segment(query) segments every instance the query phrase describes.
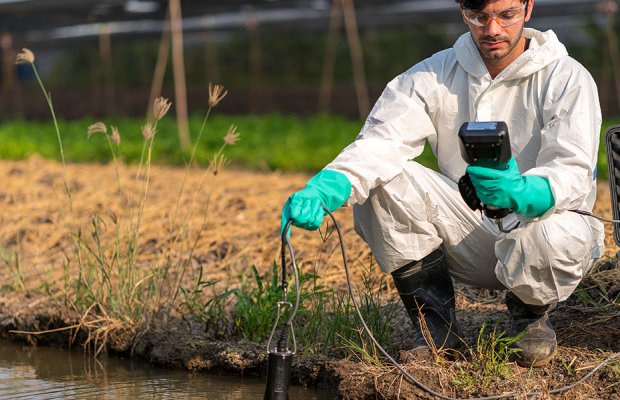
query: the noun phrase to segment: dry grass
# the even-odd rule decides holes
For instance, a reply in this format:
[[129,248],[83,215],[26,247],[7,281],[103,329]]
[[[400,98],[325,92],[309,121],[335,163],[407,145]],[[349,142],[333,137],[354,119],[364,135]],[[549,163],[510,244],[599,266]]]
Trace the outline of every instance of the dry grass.
[[[179,208],[189,208],[192,202],[211,197],[206,233],[198,241],[192,264],[202,263],[209,277],[226,283],[255,263],[261,274],[269,274],[274,260],[279,260],[279,226],[281,206],[291,192],[302,187],[309,175],[222,170],[219,174],[217,183],[212,187],[205,187],[197,196],[187,195],[179,200]],[[0,195],[0,249],[19,251],[25,287],[29,289],[36,289],[47,283],[53,286],[59,284],[63,274],[64,253],[70,249],[61,222],[60,208],[63,206],[54,183],[62,174],[62,165],[35,156],[23,161],[0,161],[0,176],[4,184]],[[99,213],[105,219],[109,229],[103,235],[113,235],[114,220],[125,212],[127,205],[118,194],[115,174],[113,165],[68,164],[67,169],[73,193],[77,218],[81,226],[88,227],[92,213]],[[185,173],[185,169],[153,166],[151,182],[140,237],[141,256],[144,262],[155,261],[169,244],[167,226]],[[353,231],[352,214],[350,208],[343,208],[335,213],[343,230],[348,257],[353,266],[352,271],[355,279],[361,278],[360,269],[355,267],[357,260],[367,260],[370,254],[368,248]],[[295,229],[292,235],[292,242],[300,259],[311,260],[322,245],[322,240],[317,233]],[[334,252],[320,267],[321,282],[331,287],[343,287],[345,283],[338,252]],[[597,212],[609,216],[609,197],[607,184],[600,184]],[[129,187],[137,171],[137,167],[119,164],[121,187]],[[204,169],[189,169],[186,186],[196,188],[204,177]],[[0,285],[13,285],[7,260],[0,259]],[[614,256],[619,249],[613,241],[611,226],[606,226],[606,256]],[[190,219],[186,228],[190,231],[198,231],[203,221]],[[491,303],[497,300],[495,294],[489,293],[481,297],[477,291],[471,295]]]
[[[283,176],[277,173],[269,174],[247,171],[223,171],[219,172],[217,183],[211,187],[204,186],[196,198],[188,193],[179,200],[179,207],[186,210],[195,200],[199,204],[211,195],[206,232],[198,242],[193,264],[203,263],[210,277],[224,281],[255,264],[262,273],[269,273],[274,260],[279,260],[279,239],[280,209],[290,192],[303,186],[307,176],[302,174]],[[52,179],[61,175],[62,165],[35,156],[23,161],[0,161],[0,175],[4,184],[0,197],[0,247],[19,250],[24,268],[24,281],[28,289],[35,289],[45,282],[58,282],[64,273],[63,268],[64,253],[70,250],[61,224],[59,207],[64,207]],[[109,228],[101,234],[109,239],[114,237],[114,220],[125,213],[127,208],[124,198],[118,195],[113,165],[70,165],[66,166],[71,180],[77,218],[81,226],[88,227],[93,213],[100,214]],[[167,225],[185,174],[184,169],[153,166],[148,201],[145,205],[140,240],[141,256],[144,263],[157,259],[169,244]],[[352,231],[352,220],[349,209],[341,209],[337,215],[345,233],[350,260],[353,264],[358,257],[365,258],[369,253]],[[294,230],[292,237],[299,257],[307,259],[315,254],[322,241],[317,233]],[[321,271],[321,277],[328,283],[343,284],[339,255],[335,252]],[[121,187],[130,187],[138,167],[120,164]],[[190,169],[186,185],[191,188],[197,187],[204,178],[204,169]],[[0,262],[0,285],[11,283],[5,260]],[[198,219],[189,219],[187,230],[197,232],[203,222]]]

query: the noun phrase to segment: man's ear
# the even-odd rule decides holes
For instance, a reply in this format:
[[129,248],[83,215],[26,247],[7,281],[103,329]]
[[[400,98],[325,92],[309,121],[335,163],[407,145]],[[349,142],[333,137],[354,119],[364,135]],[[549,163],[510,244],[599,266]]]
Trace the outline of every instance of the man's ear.
[[463,7],[461,6],[463,5],[459,6],[459,12],[461,13],[461,17],[462,17],[464,23],[468,26],[470,25],[468,23],[464,16],[463,11]]
[[526,10],[526,16],[525,14],[524,22],[528,22],[530,20],[532,13],[534,4],[534,0],[527,0],[527,4],[528,2],[525,12]]

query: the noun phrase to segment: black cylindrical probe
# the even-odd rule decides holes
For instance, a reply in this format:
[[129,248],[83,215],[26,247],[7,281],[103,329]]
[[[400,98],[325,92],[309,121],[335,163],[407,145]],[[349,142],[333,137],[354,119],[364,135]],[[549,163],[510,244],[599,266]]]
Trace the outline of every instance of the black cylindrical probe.
[[288,400],[289,398],[288,392],[289,388],[290,376],[292,364],[293,353],[289,351],[282,352],[275,351],[269,352],[268,363],[268,369],[267,382],[265,390],[264,400]]

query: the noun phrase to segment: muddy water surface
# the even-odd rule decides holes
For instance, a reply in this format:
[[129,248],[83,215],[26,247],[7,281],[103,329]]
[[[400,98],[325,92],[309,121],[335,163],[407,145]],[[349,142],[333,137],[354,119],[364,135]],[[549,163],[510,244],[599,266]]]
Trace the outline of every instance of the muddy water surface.
[[[0,341],[0,399],[130,399],[134,400],[153,399],[263,399],[264,382],[260,380],[234,377],[228,377],[157,368],[147,363],[111,357],[100,357],[96,360],[91,356],[79,352],[42,347],[38,348],[24,347],[18,344]],[[289,392],[290,398],[303,400],[335,398],[328,393],[296,387],[291,387]]]

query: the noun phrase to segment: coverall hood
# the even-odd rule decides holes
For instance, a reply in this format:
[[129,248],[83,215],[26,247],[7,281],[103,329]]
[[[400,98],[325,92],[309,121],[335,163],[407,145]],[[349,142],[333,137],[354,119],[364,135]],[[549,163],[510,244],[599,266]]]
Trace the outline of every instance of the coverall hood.
[[[560,58],[568,55],[566,48],[558,39],[553,31],[540,32],[536,30],[524,27],[523,36],[531,41],[527,50],[500,73],[496,79],[501,76],[505,80],[525,78],[539,71]],[[484,63],[470,33],[464,33],[454,44],[454,50],[456,58],[461,67],[469,74],[475,77],[480,78],[488,73]]]

